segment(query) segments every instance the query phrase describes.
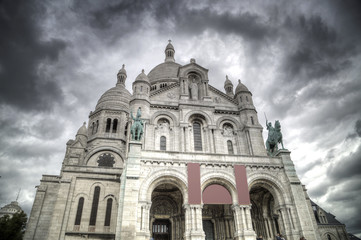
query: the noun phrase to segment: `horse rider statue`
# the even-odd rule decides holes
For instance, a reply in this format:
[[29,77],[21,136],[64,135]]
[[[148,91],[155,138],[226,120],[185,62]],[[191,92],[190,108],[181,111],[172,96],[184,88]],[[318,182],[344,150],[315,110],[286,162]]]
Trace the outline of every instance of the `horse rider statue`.
[[278,146],[279,142],[282,146],[282,149],[284,149],[282,137],[281,128],[280,122],[277,119],[275,122],[275,126],[273,127],[271,122],[268,122],[266,118],[266,124],[268,132],[268,137],[266,143],[267,152],[269,156],[273,156],[278,150]]
[[140,119],[141,115],[141,108],[139,107],[137,111],[136,117],[133,116],[132,111],[131,112],[131,117],[134,121],[134,122],[131,127],[131,132],[132,140],[135,140],[140,141],[142,136],[143,136],[143,125],[144,125],[142,120]]

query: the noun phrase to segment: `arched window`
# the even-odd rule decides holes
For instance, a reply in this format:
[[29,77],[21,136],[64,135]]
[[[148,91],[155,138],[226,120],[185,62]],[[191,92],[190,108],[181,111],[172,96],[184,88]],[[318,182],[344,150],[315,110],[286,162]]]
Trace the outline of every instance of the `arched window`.
[[128,121],[125,125],[124,131],[124,135],[127,136],[128,128]]
[[242,102],[242,96],[240,96],[239,100],[240,98],[240,102]]
[[252,116],[250,117],[252,125],[254,125],[254,120]]
[[112,205],[113,199],[109,198],[107,201],[106,209],[106,213],[105,218],[104,226],[110,226],[111,215]]
[[89,225],[91,226],[95,226],[96,222],[97,213],[99,200],[100,191],[100,187],[98,186],[96,186],[94,190],[93,200],[92,205],[90,219]]
[[114,119],[113,122],[112,132],[115,133],[116,133],[117,129],[118,121],[117,119]]
[[330,234],[327,234],[327,239],[330,240],[331,240],[331,238]]
[[95,133],[97,133],[99,125],[99,120],[97,120],[96,123],[95,129]]
[[80,225],[81,221],[82,214],[84,203],[84,199],[85,198],[81,197],[78,202],[78,205],[76,215],[75,224],[73,225]]
[[246,100],[248,103],[248,96],[246,96]]
[[228,140],[227,142],[228,154],[234,154],[232,141]]
[[197,151],[202,151],[202,140],[201,131],[201,127],[200,123],[196,122],[194,122],[193,125],[194,144],[194,150]]
[[166,137],[165,136],[161,136],[160,141],[160,150],[166,151]]
[[95,123],[93,122],[91,126],[91,134],[94,134],[95,132]]
[[110,132],[111,124],[111,120],[112,119],[108,118],[106,124],[106,128],[105,132]]

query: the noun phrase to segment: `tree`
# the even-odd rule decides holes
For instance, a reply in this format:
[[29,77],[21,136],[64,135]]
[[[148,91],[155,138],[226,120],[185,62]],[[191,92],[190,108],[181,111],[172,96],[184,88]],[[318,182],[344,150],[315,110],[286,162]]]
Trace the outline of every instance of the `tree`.
[[6,215],[0,218],[0,240],[22,240],[23,238],[23,233],[24,235],[27,219],[27,215],[22,211],[17,213],[15,213],[12,218],[8,215]]

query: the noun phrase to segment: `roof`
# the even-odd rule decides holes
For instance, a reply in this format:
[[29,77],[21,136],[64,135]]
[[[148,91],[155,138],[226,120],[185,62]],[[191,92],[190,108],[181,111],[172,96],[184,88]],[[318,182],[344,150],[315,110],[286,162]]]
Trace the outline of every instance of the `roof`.
[[180,64],[173,62],[165,62],[160,64],[155,67],[149,72],[148,77],[151,83],[154,82],[156,82],[158,80],[162,80],[173,79],[178,77],[178,71],[181,66]]
[[242,84],[240,80],[238,80],[239,82],[236,88],[235,92],[236,94],[240,92],[250,92],[247,87],[243,84]]
[[310,199],[311,205],[311,206],[315,206],[320,209],[325,213],[325,216],[327,220],[328,224],[320,223],[319,220],[318,222],[316,217],[316,220],[318,225],[344,225],[344,224],[338,221],[334,215],[328,212],[321,208],[321,207],[311,200]]
[[101,109],[123,110],[124,110],[124,106],[127,110],[129,107],[129,103],[131,96],[131,95],[127,89],[123,86],[119,84],[116,84],[118,85],[108,90],[102,95],[98,101],[96,106],[96,110]]

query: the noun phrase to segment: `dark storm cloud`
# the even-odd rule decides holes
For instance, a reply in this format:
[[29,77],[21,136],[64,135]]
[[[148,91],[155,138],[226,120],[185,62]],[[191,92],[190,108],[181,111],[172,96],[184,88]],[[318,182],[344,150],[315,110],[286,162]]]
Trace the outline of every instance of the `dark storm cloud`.
[[289,29],[293,36],[296,44],[286,55],[283,61],[282,72],[286,73],[286,77],[285,81],[295,81],[302,85],[306,84],[312,81],[322,79],[324,81],[329,79],[332,80],[330,77],[334,76],[343,71],[350,69],[353,65],[351,58],[357,54],[356,47],[356,43],[347,42],[334,27],[330,25],[320,16],[309,16],[301,15],[295,18],[286,17],[284,26]]
[[354,178],[360,179],[361,175],[361,144],[356,151],[352,153],[348,156],[346,158],[342,159],[342,163],[338,163],[331,165],[331,166],[328,170],[328,177],[334,181],[334,182],[338,182],[342,180],[353,178],[356,177]]
[[187,34],[198,35],[209,29],[213,29],[220,33],[237,34],[248,40],[257,42],[261,42],[267,38],[277,34],[277,29],[267,23],[267,19],[257,14],[245,11],[234,14],[226,11],[221,13],[215,10],[215,4],[210,3],[202,8],[196,9],[191,9],[187,6],[185,1],[170,1],[166,0],[152,1],[130,0],[132,1],[122,1],[118,3],[108,4],[97,9],[92,9],[88,7],[84,15],[84,3],[80,2],[76,2],[74,6],[75,11],[80,14],[88,20],[91,26],[100,31],[100,35],[107,30],[114,32],[115,29],[119,30],[111,35],[120,36],[130,31],[135,31],[147,24],[146,18],[153,17],[156,21],[158,31],[162,33],[171,32],[176,32],[178,34]]
[[57,83],[53,82],[51,78],[45,79],[40,72],[40,64],[50,64],[57,61],[59,55],[66,45],[63,41],[56,39],[45,41],[41,40],[42,32],[39,23],[44,16],[45,8],[37,2],[23,1],[2,1],[0,8],[0,50],[1,54],[0,59],[0,80],[2,85],[0,89],[0,104],[4,104],[16,107],[26,111],[35,109],[37,110],[48,109],[53,102],[62,100],[62,93]]

